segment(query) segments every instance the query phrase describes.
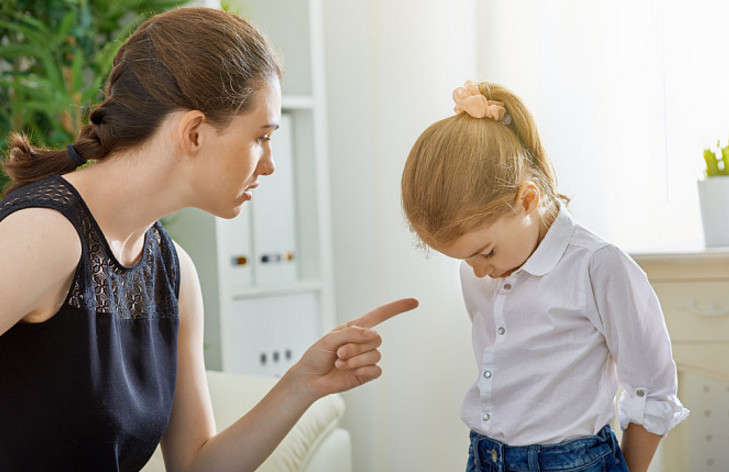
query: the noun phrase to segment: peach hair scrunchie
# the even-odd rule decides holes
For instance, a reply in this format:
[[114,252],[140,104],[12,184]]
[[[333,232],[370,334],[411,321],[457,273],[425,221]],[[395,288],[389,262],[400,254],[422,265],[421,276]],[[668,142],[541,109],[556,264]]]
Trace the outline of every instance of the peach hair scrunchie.
[[457,113],[465,112],[474,118],[486,118],[495,120],[507,125],[511,123],[511,116],[507,113],[503,102],[489,100],[480,93],[478,86],[474,81],[467,80],[463,87],[457,87],[453,92],[452,96],[455,103],[454,111]]

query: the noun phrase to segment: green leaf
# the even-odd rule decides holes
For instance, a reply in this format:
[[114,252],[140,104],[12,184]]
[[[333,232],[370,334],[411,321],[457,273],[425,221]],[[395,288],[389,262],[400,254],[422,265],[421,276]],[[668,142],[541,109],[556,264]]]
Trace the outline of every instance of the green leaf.
[[43,24],[32,18],[25,16],[16,15],[16,21],[10,22],[4,20],[0,20],[0,27],[13,31],[22,35],[26,41],[36,44],[49,44],[48,38],[52,35],[49,29]]
[[70,31],[73,26],[76,19],[76,15],[75,11],[69,11],[64,17],[61,23],[55,36],[58,43],[63,43],[69,35]]
[[9,44],[0,46],[0,57],[5,58],[16,58],[26,56],[36,57],[48,53],[41,47],[36,45],[24,43],[18,43],[14,44]]
[[729,145],[726,146],[722,148],[721,149],[722,159],[721,159],[723,167],[721,171],[720,175],[729,175]]
[[83,52],[79,49],[75,49],[73,57],[72,68],[72,84],[74,91],[79,91],[83,89],[83,73],[84,59]]
[[709,149],[704,149],[704,158],[706,165],[706,173],[708,177],[719,175],[720,173],[717,161],[716,155],[713,151]]

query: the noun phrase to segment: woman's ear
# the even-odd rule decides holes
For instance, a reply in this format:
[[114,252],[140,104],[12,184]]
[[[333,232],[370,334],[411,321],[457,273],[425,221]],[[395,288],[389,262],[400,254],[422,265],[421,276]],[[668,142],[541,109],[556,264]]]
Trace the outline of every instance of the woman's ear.
[[539,208],[540,196],[539,188],[531,181],[527,181],[520,184],[517,194],[516,202],[517,210],[523,210],[526,214],[530,214]]
[[195,155],[201,148],[203,140],[203,126],[205,123],[205,114],[198,110],[191,110],[184,113],[179,121],[177,129],[181,147],[186,155]]

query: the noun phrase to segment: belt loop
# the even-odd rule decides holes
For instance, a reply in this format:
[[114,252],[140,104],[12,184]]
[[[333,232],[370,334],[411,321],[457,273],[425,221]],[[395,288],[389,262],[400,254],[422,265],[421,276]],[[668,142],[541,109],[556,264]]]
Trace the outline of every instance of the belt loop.
[[540,445],[530,445],[528,451],[528,460],[529,472],[539,472],[540,470],[539,459]]
[[480,470],[481,468],[479,449],[480,436],[478,434],[474,434],[472,440],[472,445],[474,464],[477,470]]

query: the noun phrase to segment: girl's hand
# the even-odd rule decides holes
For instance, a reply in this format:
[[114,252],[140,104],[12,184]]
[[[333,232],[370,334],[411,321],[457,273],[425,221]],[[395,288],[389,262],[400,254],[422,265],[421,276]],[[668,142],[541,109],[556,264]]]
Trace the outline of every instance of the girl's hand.
[[414,309],[419,305],[417,300],[408,297],[379,307],[334,329],[309,348],[292,370],[298,371],[297,375],[310,390],[316,399],[329,394],[344,391],[378,378],[382,372],[381,368],[376,364],[382,357],[377,349],[383,341],[378,333],[371,328],[396,315]]

